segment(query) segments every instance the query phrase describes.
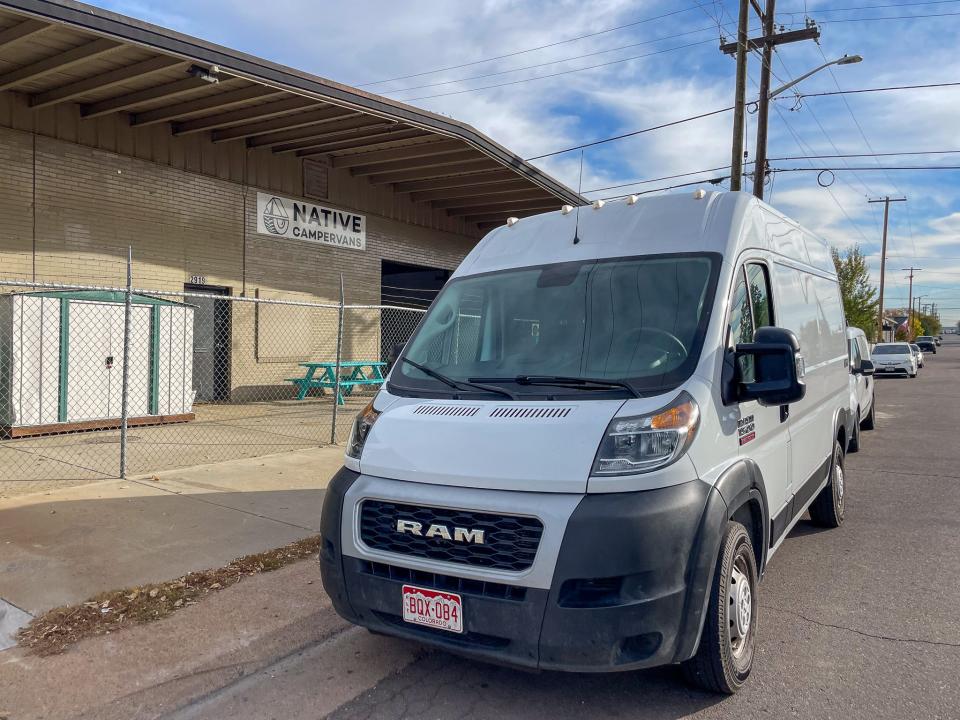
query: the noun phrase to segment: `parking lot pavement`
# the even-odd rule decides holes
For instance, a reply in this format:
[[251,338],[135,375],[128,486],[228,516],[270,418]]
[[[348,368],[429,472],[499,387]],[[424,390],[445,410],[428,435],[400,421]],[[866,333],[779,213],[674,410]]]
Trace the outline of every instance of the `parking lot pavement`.
[[[758,656],[753,675],[742,693],[727,699],[688,689],[673,668],[609,675],[533,674],[461,659],[443,652],[430,652],[332,712],[332,718],[560,718],[609,717],[656,718],[784,717],[794,715],[811,718],[960,718],[960,615],[956,610],[960,584],[960,448],[955,436],[960,422],[960,343],[948,342],[915,379],[884,378],[877,381],[878,430],[863,434],[863,449],[848,458],[848,505],[845,525],[837,530],[821,530],[802,520],[772,561],[761,590],[762,613]],[[296,693],[304,710],[324,697],[328,689],[303,667],[278,667],[278,677],[244,687],[237,717],[259,717],[270,708],[270,684],[284,678],[284,694]],[[370,665],[380,664],[376,647],[390,648],[388,639],[380,639],[368,649]]]

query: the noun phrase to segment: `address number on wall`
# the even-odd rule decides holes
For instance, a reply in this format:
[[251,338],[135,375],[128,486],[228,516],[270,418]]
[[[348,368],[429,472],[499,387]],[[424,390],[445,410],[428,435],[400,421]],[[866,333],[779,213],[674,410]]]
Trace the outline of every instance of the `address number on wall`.
[[202,285],[207,283],[207,279],[206,276],[200,275],[191,275],[189,281],[190,284]]

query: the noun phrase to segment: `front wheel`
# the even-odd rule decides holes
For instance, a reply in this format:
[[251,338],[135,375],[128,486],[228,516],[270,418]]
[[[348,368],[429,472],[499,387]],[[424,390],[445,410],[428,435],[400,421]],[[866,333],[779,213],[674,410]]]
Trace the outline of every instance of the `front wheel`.
[[814,525],[829,528],[839,527],[843,523],[845,504],[845,490],[844,455],[843,450],[839,442],[835,440],[829,480],[809,508],[811,519]]
[[750,537],[742,524],[730,521],[727,525],[718,558],[709,600],[708,610],[697,653],[681,665],[688,682],[710,692],[734,694],[742,687],[752,670],[755,648],[759,606],[757,565]]

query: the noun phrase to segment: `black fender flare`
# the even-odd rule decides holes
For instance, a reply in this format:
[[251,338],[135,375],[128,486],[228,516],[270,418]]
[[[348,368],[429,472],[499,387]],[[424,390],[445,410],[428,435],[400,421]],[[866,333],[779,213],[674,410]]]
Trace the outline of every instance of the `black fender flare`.
[[[848,407],[840,407],[837,411],[834,420],[833,439],[837,439],[840,427],[844,428],[845,440],[843,450],[845,455],[848,450],[848,446],[855,431],[855,423],[859,422],[859,418],[854,418],[854,414]],[[832,453],[832,444],[831,446],[831,455]]]
[[691,658],[696,652],[706,617],[720,544],[727,522],[747,503],[755,502],[760,507],[762,535],[758,540],[759,549],[758,566],[761,573],[765,566],[771,530],[766,490],[761,472],[755,462],[747,458],[739,460],[725,470],[710,491],[700,523],[698,534],[689,563],[688,589],[682,626],[679,634],[674,662],[678,662]]
[[770,514],[764,480],[759,466],[751,458],[744,458],[739,460],[724,471],[718,479],[715,487],[725,502],[727,509],[727,519],[729,519],[742,507],[753,501],[760,506],[762,534],[759,540],[759,552],[757,557],[758,571],[762,575],[766,566],[767,554],[770,544]]

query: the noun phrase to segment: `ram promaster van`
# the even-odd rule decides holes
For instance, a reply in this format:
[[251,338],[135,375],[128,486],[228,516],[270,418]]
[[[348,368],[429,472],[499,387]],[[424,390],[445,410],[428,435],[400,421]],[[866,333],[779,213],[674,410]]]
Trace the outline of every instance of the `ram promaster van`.
[[748,679],[756,652],[760,577],[789,531],[807,510],[817,525],[837,528],[845,516],[844,456],[851,427],[845,318],[828,246],[794,222],[745,193],[697,193],[603,203],[530,217],[493,230],[471,251],[434,302],[396,361],[383,388],[356,419],[343,468],[331,481],[324,500],[320,561],[325,588],[342,617],[377,632],[408,638],[477,658],[532,668],[574,671],[615,671],[680,662],[691,681],[710,690],[733,693]]

